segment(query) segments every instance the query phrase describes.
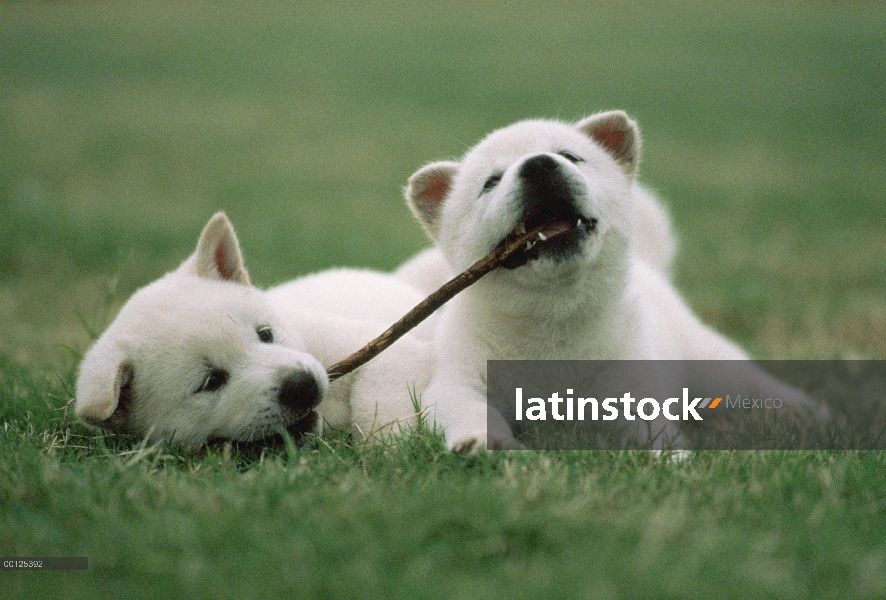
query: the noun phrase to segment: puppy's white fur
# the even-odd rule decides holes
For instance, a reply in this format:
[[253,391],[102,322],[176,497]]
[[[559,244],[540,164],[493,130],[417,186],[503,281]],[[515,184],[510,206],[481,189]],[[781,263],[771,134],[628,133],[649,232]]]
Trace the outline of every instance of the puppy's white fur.
[[[424,297],[420,292],[391,276],[368,271],[341,269],[316,274],[264,291],[251,287],[234,229],[221,212],[210,220],[200,238],[196,252],[174,271],[135,293],[83,359],[77,384],[76,414],[89,425],[178,441],[195,449],[210,439],[258,440],[282,428],[300,427],[313,409],[334,428],[353,427],[358,434],[371,435],[388,423],[409,417],[413,410],[404,391],[414,375],[401,369],[403,365],[419,365],[418,386],[426,385],[428,368],[420,361],[427,356],[427,326],[395,344],[385,357],[329,385],[324,367],[348,355],[383,331]],[[380,396],[393,398],[379,407],[363,405],[353,412],[350,405],[351,385],[362,376]]]
[[[436,332],[434,370],[422,401],[444,430],[449,446],[459,451],[476,447],[505,448],[516,445],[506,421],[493,411],[488,413],[485,401],[485,372],[487,359],[746,359],[746,355],[735,345],[703,324],[682,300],[666,277],[674,247],[665,213],[653,197],[635,182],[641,140],[636,124],[621,111],[597,114],[576,124],[537,120],[521,122],[492,133],[458,162],[441,162],[428,165],[412,175],[407,192],[408,203],[436,244],[437,250],[421,255],[400,269],[399,276],[425,287],[443,260],[451,272],[459,272],[488,253],[535,210],[527,208],[530,196],[543,205],[547,201],[544,181],[550,180],[550,195],[568,196],[573,221],[582,225],[567,232],[575,238],[564,251],[542,251],[537,259],[511,270],[497,269],[445,306]],[[558,216],[550,231],[557,234],[572,226]],[[537,175],[537,165],[552,172],[557,176]],[[592,230],[587,220],[596,220]]]

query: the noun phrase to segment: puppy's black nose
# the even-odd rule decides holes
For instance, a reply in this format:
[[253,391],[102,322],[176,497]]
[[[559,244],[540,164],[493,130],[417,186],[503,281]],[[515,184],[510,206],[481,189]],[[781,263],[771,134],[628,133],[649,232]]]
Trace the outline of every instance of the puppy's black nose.
[[519,176],[527,182],[536,183],[545,183],[549,182],[557,171],[559,166],[557,161],[549,155],[545,154],[541,154],[528,159],[524,162],[519,171]]
[[316,407],[322,401],[320,387],[315,377],[309,371],[297,370],[287,375],[281,383],[277,397],[279,404],[299,413],[308,411]]

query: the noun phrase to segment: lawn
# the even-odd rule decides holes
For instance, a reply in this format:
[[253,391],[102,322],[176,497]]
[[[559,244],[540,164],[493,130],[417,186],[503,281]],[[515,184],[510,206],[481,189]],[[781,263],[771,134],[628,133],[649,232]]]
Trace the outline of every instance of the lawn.
[[702,318],[761,358],[886,358],[886,7],[879,3],[659,2],[628,7],[619,3],[165,3],[3,3],[0,19],[0,556],[88,556],[90,571],[3,572],[0,584],[15,597],[143,596],[242,597],[569,597],[878,598],[886,596],[886,452],[702,453],[685,462],[638,453],[523,452],[452,456],[426,428],[398,443],[368,449],[341,435],[253,454],[212,449],[200,456],[89,431],[67,415],[79,358],[133,291],[173,268],[193,250],[202,225],[218,208],[226,211],[237,228],[254,284],[266,286],[334,265],[389,270],[429,243],[401,197],[408,176],[427,161],[457,157],[492,129],[529,116],[576,120],[599,109],[624,108],[644,132],[640,177],[667,203],[681,241],[674,281]]

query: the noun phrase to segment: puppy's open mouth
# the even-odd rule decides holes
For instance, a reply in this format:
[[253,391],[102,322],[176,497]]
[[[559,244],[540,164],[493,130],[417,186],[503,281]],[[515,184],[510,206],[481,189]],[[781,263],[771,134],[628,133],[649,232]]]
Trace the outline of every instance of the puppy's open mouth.
[[318,413],[314,410],[310,410],[306,415],[291,423],[286,426],[285,429],[293,438],[297,443],[305,434],[313,433],[317,430],[317,426],[319,419]]
[[570,202],[558,199],[548,201],[537,201],[530,206],[515,229],[506,239],[541,227],[536,241],[527,243],[526,249],[513,254],[502,262],[502,266],[509,269],[515,269],[543,256],[558,260],[562,260],[576,253],[579,249],[581,241],[597,228],[597,219],[580,214]]

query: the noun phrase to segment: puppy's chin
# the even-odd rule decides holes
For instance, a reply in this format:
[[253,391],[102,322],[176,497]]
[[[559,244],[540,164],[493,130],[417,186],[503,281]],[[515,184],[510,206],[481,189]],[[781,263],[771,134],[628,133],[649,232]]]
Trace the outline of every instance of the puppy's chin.
[[225,443],[230,443],[240,451],[246,454],[259,454],[263,448],[285,448],[284,432],[290,436],[297,445],[304,443],[308,435],[320,433],[320,419],[317,411],[311,410],[307,415],[286,425],[273,430],[268,430],[264,435],[257,433],[255,437],[247,440],[237,440],[218,437],[209,440],[208,444],[213,447],[222,447]]

